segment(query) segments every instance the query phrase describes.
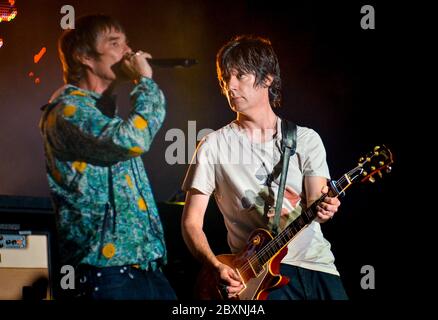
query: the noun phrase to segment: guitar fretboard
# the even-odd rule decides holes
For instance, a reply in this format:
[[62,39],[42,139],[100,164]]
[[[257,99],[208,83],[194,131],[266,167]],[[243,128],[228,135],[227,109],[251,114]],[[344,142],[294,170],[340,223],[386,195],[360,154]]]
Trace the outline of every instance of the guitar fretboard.
[[[317,216],[317,206],[324,201],[326,195],[323,195],[308,208],[305,210],[291,223],[268,244],[264,249],[256,254],[260,255],[257,258],[258,262],[262,265],[266,264],[269,260],[285,246],[304,228],[310,224]],[[351,180],[348,178],[355,175],[353,174],[363,169],[359,167],[356,167],[347,174],[346,174],[336,181],[331,181],[328,195],[332,197],[341,195],[347,187],[348,188],[351,184]]]

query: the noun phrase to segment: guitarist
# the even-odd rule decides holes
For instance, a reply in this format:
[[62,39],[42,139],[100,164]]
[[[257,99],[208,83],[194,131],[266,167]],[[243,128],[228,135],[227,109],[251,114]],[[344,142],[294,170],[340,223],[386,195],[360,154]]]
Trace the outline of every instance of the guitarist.
[[[281,80],[278,60],[269,40],[261,37],[243,35],[235,37],[221,48],[216,57],[217,73],[220,86],[231,108],[238,115],[233,122],[206,136],[200,143],[184,180],[183,190],[187,192],[182,221],[183,237],[189,249],[196,258],[214,271],[217,287],[221,288],[222,296],[233,298],[245,287],[237,271],[228,265],[219,261],[211,249],[203,229],[203,222],[210,195],[214,195],[225,221],[228,242],[232,253],[239,253],[245,246],[251,232],[258,228],[268,229],[272,227],[275,210],[275,201],[279,185],[281,169],[281,121],[272,110],[281,104]],[[340,204],[339,199],[327,196],[318,208],[318,216],[289,243],[288,251],[280,266],[280,273],[290,278],[289,283],[269,293],[268,299],[280,300],[311,299],[343,300],[347,297],[335,265],[329,242],[323,236],[320,225],[333,217]],[[297,151],[290,159],[280,223],[280,229],[291,222],[302,210],[328,191],[327,182],[330,177],[326,159],[325,148],[319,135],[313,129],[297,126]]]

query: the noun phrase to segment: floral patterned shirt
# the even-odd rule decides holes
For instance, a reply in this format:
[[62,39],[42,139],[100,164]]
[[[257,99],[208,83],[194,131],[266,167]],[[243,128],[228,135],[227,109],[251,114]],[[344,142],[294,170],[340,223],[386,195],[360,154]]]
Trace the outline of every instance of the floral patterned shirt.
[[160,89],[152,79],[143,76],[130,94],[132,109],[126,121],[115,114],[115,103],[111,98],[70,85],[62,87],[57,95],[44,107],[40,125],[45,147],[47,176],[56,213],[60,251],[62,263],[71,265],[86,264],[102,267],[137,264],[142,269],[156,269],[166,262],[166,251],[162,226],[149,181],[140,156],[148,150],[165,117],[165,99]]

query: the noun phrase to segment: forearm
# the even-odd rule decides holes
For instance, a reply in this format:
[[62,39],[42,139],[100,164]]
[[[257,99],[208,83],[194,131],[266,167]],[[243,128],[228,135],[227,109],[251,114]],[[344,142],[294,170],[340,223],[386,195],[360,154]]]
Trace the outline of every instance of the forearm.
[[129,122],[135,126],[133,127],[144,126],[150,138],[151,141],[163,123],[166,113],[166,103],[164,95],[156,83],[151,78],[142,77],[131,93],[130,97],[133,108],[129,117]]
[[202,228],[192,226],[186,223],[183,223],[182,228],[182,234],[185,242],[190,251],[195,258],[202,263],[213,267],[217,267],[220,263],[211,249],[206,236]]

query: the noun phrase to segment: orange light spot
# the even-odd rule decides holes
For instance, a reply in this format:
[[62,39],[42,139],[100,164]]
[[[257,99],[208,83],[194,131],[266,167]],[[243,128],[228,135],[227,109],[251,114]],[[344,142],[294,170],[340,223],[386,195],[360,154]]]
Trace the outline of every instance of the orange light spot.
[[37,77],[34,82],[36,83],[34,84],[38,84],[36,85],[40,84],[40,79],[41,78]]
[[38,63],[42,57],[43,57],[46,52],[46,47],[43,47],[39,52],[38,54],[34,55],[34,63]]

